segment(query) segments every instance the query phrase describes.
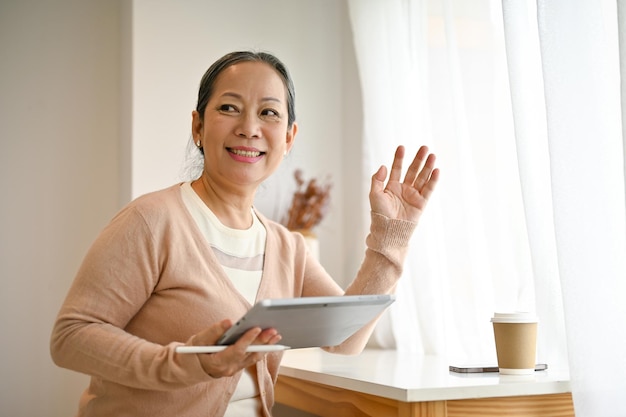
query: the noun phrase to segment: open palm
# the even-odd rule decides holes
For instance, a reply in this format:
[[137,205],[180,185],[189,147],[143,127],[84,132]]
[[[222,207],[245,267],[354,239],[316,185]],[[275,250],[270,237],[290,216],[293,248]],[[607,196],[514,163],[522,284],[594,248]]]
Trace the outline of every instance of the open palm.
[[399,146],[396,150],[388,181],[386,185],[387,171],[386,166],[381,166],[373,176],[369,196],[370,204],[372,211],[390,218],[418,222],[435,187],[439,178],[439,169],[435,168],[435,154],[430,154],[426,146],[420,147],[413,160],[409,166],[403,181],[401,183],[402,166],[405,150],[403,146]]

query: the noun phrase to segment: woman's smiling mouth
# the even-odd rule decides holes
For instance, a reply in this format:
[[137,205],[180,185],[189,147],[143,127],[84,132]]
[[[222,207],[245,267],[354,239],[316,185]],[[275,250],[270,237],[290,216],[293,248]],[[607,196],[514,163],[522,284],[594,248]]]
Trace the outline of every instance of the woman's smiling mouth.
[[226,148],[229,153],[235,160],[245,162],[254,162],[260,159],[266,153],[258,150],[235,148]]

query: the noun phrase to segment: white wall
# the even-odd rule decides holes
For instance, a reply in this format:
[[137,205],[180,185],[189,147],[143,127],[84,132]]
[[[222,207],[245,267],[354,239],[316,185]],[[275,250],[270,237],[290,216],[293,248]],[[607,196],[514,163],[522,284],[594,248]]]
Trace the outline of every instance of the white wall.
[[0,357],[0,414],[7,416],[71,416],[76,408],[78,387],[84,388],[86,377],[56,368],[50,360],[48,345],[52,323],[73,276],[88,245],[118,206],[118,7],[115,2],[68,0],[53,2],[4,1],[0,2],[0,193],[2,197],[0,208],[0,333],[3,344]]
[[229,50],[243,48],[265,49],[276,53],[289,66],[296,84],[298,120],[301,127],[297,145],[274,181],[267,184],[256,203],[270,216],[276,217],[289,198],[285,190],[293,186],[292,170],[300,166],[308,176],[331,174],[334,180],[332,212],[319,229],[322,261],[343,285],[355,271],[362,255],[362,240],[345,239],[354,229],[364,195],[343,181],[358,177],[360,121],[358,85],[344,2],[329,0],[271,0],[264,2],[240,1],[58,0],[54,2],[29,0],[0,0],[0,192],[3,196],[0,208],[0,332],[4,343],[0,357],[0,415],[15,416],[72,416],[87,377],[55,367],[49,358],[48,341],[53,320],[83,256],[96,234],[130,197],[177,182],[183,152],[189,136],[189,122],[200,77],[210,62]]
[[344,239],[342,224],[343,197],[342,170],[345,164],[359,163],[359,154],[352,154],[343,135],[343,69],[346,43],[342,41],[348,23],[344,4],[335,0],[301,1],[271,0],[262,2],[247,0],[230,2],[198,0],[186,0],[183,6],[170,0],[135,0],[133,11],[133,56],[132,197],[167,186],[179,180],[184,153],[190,133],[191,112],[195,107],[200,78],[215,59],[232,50],[251,49],[265,50],[276,54],[290,69],[296,88],[296,107],[299,132],[294,149],[279,171],[258,193],[257,204],[265,214],[277,220],[281,219],[288,206],[295,183],[292,172],[297,168],[303,168],[306,177],[331,175],[334,182],[332,211],[318,230],[322,242],[334,242],[321,245],[321,258],[332,275],[344,278],[343,257],[340,248]]

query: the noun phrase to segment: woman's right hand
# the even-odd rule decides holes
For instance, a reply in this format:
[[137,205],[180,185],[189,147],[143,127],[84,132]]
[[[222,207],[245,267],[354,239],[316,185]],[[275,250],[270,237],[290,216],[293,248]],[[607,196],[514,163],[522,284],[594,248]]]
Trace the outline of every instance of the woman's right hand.
[[[213,378],[218,378],[232,376],[241,370],[253,365],[264,357],[265,353],[254,352],[246,352],[248,346],[255,344],[275,344],[279,342],[281,337],[275,329],[267,329],[263,330],[257,327],[249,330],[240,337],[236,343],[217,353],[208,353],[198,354],[202,365],[205,372]],[[191,339],[194,346],[208,346],[215,345],[217,341],[232,325],[231,320],[224,320],[211,326],[202,332],[196,335]]]

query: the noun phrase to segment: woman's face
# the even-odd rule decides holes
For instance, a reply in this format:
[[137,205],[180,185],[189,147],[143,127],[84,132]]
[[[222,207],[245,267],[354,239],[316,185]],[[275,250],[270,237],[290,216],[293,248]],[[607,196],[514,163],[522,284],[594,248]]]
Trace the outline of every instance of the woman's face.
[[270,65],[260,62],[241,62],[225,69],[217,78],[202,121],[197,111],[193,112],[192,126],[194,141],[200,140],[204,151],[204,174],[209,176],[209,180],[222,186],[231,187],[251,186],[251,192],[277,169],[286,153],[291,149],[297,130],[296,123],[288,128],[288,113],[285,87],[281,77]]

